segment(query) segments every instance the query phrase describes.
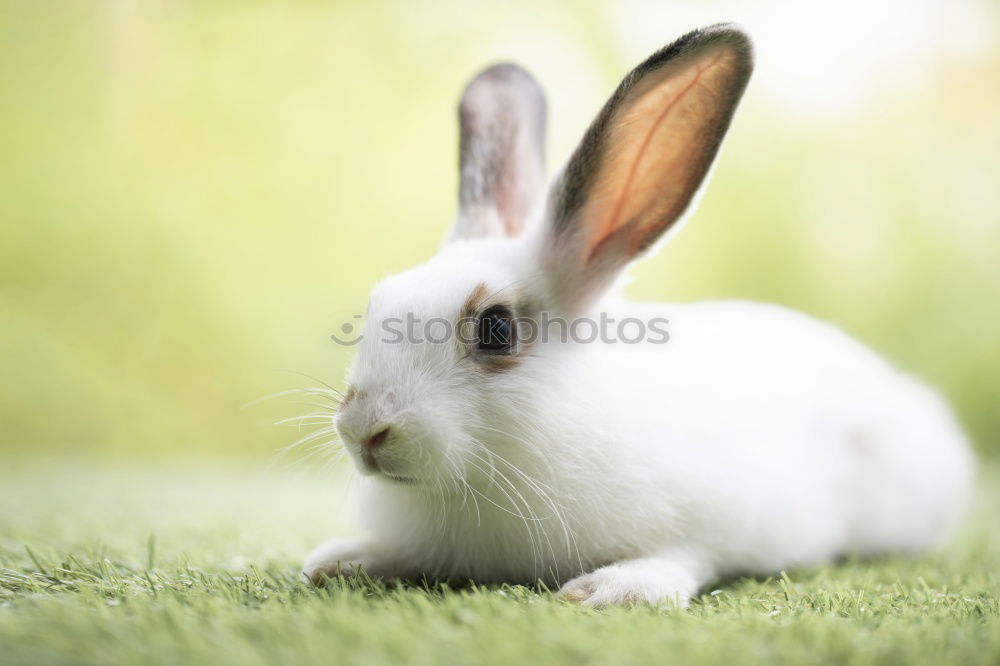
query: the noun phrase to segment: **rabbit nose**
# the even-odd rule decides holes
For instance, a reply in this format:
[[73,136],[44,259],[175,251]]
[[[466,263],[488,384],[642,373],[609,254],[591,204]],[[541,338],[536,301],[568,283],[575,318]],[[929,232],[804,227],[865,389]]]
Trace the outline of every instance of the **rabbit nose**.
[[379,463],[373,452],[377,448],[383,444],[389,433],[389,428],[385,427],[364,439],[362,442],[361,457],[366,467],[371,470],[376,470],[380,469]]
[[362,447],[367,451],[372,451],[382,445],[388,436],[390,428],[385,427],[375,432],[362,441]]

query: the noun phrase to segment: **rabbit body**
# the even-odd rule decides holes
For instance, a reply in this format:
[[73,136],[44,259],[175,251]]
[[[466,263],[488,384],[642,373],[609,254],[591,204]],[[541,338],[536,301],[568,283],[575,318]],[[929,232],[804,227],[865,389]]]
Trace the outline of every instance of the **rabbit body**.
[[[462,102],[462,208],[448,244],[426,264],[382,281],[372,293],[363,339],[336,422],[341,438],[363,473],[358,507],[368,538],[324,543],[307,559],[303,572],[312,581],[362,568],[376,576],[433,577],[558,585],[564,598],[592,605],[641,602],[682,604],[715,577],[823,563],[841,555],[920,551],[942,541],[960,514],[971,484],[973,461],[966,438],[940,397],[837,329],[783,307],[746,302],[712,302],[673,305],[628,303],[612,288],[625,266],[674,229],[704,178],[750,72],[749,40],[729,25],[689,34],[650,58],[624,79],[541,205],[541,155],[526,138],[544,136],[543,98],[526,72],[510,66],[492,67],[471,83]],[[474,333],[428,340],[384,333],[413,315]],[[614,340],[564,333],[565,322],[625,321],[634,328],[610,326]],[[514,325],[521,318],[551,335],[522,338]],[[653,321],[668,335],[649,336]],[[493,329],[511,333],[498,345]]]
[[[399,375],[357,380],[410,388],[405,402],[420,415],[424,432],[447,431],[450,425],[432,423],[443,402],[452,399],[467,436],[477,441],[480,467],[496,466],[494,478],[482,473],[474,489],[425,493],[375,477],[364,477],[358,507],[372,541],[328,544],[316,554],[321,562],[333,557],[360,561],[370,573],[558,585],[606,565],[660,558],[683,570],[680,583],[671,578],[667,598],[684,601],[709,579],[741,573],[772,573],[792,566],[824,563],[839,555],[921,551],[946,537],[964,505],[972,467],[966,439],[940,397],[834,327],[781,306],[744,302],[712,302],[668,305],[631,303],[611,298],[594,307],[614,319],[668,320],[666,343],[610,344],[550,340],[519,367],[478,384],[463,385],[447,362],[436,368],[433,354],[358,367],[356,373],[398,371]],[[502,266],[503,258],[523,254],[503,240],[482,240],[451,246],[430,264],[384,283],[379,289],[401,295],[400,285],[452,285],[459,292],[483,278],[482,266]],[[456,298],[445,291],[434,291],[444,312]],[[496,289],[508,283],[511,272],[493,276]],[[345,549],[378,555],[344,557]],[[422,297],[414,294],[399,297],[411,305]]]

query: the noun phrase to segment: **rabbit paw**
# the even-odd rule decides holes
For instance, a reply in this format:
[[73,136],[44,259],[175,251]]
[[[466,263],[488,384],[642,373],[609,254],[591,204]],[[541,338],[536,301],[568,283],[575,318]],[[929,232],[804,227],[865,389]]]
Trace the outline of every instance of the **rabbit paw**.
[[659,607],[676,606],[682,608],[687,607],[692,595],[696,593],[700,585],[693,574],[685,567],[673,562],[656,558],[620,562],[571,579],[561,587],[558,596],[565,600],[587,606],[600,607],[615,605],[628,606],[646,604]]
[[354,576],[360,569],[372,577],[392,577],[400,574],[393,565],[393,558],[387,556],[384,550],[364,541],[334,539],[322,543],[307,557],[303,565],[301,575],[304,581],[316,585],[322,585],[324,578],[335,578],[340,575],[347,577]]

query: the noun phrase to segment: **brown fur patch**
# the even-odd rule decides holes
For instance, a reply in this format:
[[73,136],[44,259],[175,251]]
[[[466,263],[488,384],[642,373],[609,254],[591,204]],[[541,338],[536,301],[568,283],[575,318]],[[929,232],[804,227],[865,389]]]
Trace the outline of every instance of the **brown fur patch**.
[[460,311],[460,319],[466,319],[475,317],[480,307],[490,293],[486,283],[480,282],[470,293],[463,305]]
[[353,385],[349,385],[341,400],[339,407],[342,408],[346,407],[357,395],[357,391]]
[[519,347],[517,353],[509,355],[491,354],[480,354],[477,360],[480,366],[485,372],[492,373],[497,373],[508,370],[518,365],[521,361],[519,354],[521,350]]

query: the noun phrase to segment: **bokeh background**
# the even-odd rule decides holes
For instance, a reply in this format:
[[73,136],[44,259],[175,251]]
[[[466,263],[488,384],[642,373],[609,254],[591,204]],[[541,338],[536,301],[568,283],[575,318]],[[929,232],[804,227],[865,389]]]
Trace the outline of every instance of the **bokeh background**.
[[272,421],[309,409],[282,398],[243,408],[261,396],[322,381],[339,388],[353,350],[335,345],[328,334],[363,307],[373,282],[433,254],[454,213],[457,178],[456,96],[479,67],[496,60],[517,60],[536,74],[549,93],[550,171],[560,165],[621,76],[646,55],[689,29],[723,20],[740,21],[757,41],[758,67],[699,211],[668,248],[633,271],[632,296],[668,300],[745,298],[779,302],[833,321],[945,392],[985,456],[1000,452],[1000,3],[990,0],[783,2],[512,0],[504,3],[131,1],[0,2],[0,460],[46,457],[190,461],[205,458],[272,458],[298,434]]

